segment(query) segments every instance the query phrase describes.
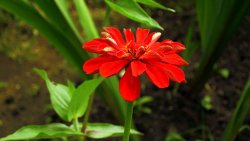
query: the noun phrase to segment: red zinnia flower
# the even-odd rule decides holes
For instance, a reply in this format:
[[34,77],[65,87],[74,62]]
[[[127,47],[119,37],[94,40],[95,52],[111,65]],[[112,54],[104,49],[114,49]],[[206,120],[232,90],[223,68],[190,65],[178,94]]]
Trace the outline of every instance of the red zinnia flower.
[[170,79],[179,83],[185,81],[185,77],[184,73],[178,66],[188,65],[188,63],[176,54],[184,50],[186,48],[181,43],[175,42],[171,40],[165,40],[161,42],[157,42],[161,35],[162,34],[158,32],[148,33],[151,31],[148,29],[144,29],[138,28],[136,32],[136,39],[130,29],[124,29],[124,33],[126,41],[124,41],[123,37],[118,29],[113,27],[104,27],[105,32],[102,32],[102,37],[86,42],[83,46],[83,48],[90,52],[100,54],[100,56],[91,59],[85,62],[83,69],[87,74],[91,74],[95,73],[99,71],[101,76],[108,77],[116,74],[120,71],[127,66],[126,72],[125,73],[120,80],[119,86],[122,97],[127,101],[134,101],[139,97],[140,93],[140,83],[139,76],[145,72],[148,77],[157,87],[161,88],[165,88],[169,86]]

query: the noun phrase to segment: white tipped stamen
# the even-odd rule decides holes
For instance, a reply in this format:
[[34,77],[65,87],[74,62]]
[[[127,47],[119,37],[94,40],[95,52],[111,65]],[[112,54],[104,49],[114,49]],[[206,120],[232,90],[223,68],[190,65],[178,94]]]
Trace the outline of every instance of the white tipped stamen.
[[111,47],[105,47],[103,50],[103,51],[108,52],[113,51],[115,49]]
[[149,45],[149,46],[156,42],[159,38],[160,38],[161,34],[160,32],[156,32],[152,37],[151,41]]
[[152,37],[151,43],[153,40],[154,42],[160,38],[161,34],[160,32],[156,32]]

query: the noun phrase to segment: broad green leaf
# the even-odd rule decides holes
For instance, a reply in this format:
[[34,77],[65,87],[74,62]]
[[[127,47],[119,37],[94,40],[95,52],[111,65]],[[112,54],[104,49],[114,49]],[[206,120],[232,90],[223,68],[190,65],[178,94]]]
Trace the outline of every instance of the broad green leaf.
[[151,7],[158,8],[169,11],[174,12],[175,12],[175,10],[170,8],[168,8],[158,3],[153,0],[135,0],[138,2]]
[[75,136],[84,135],[80,132],[77,132],[72,129],[69,127],[63,124],[57,123],[52,123],[54,124],[42,125],[31,125],[23,127],[18,130],[14,133],[5,137],[1,138],[0,141],[4,141],[19,140],[23,140],[40,139],[44,139],[59,138],[64,137]]
[[[121,136],[123,135],[124,129],[122,126],[114,125],[107,123],[88,123],[87,125],[86,132],[85,130],[86,136],[87,136],[91,138],[98,139],[110,137],[114,137]],[[141,133],[133,129],[131,129],[130,132],[130,134],[139,135],[141,135]]]
[[34,69],[44,80],[45,81],[50,94],[50,98],[53,108],[55,111],[63,120],[68,121],[68,113],[69,105],[71,98],[72,94],[70,94],[70,91],[68,87],[64,85],[60,84],[55,84],[49,80],[49,79],[46,72],[44,70],[36,69],[38,68]]
[[74,82],[72,82],[68,80],[67,81],[69,92],[69,94],[73,95],[73,93],[74,93],[76,89],[73,83]]
[[95,79],[85,81],[78,87],[77,88],[74,93],[70,102],[69,106],[68,119],[71,120],[74,118],[78,118],[84,115],[85,112],[88,105],[89,97],[90,99],[91,94],[93,94],[95,90],[104,79],[105,78],[100,77]]
[[112,0],[105,0],[106,3],[115,11],[133,20],[141,23],[147,25],[147,26],[156,28],[163,29],[160,25],[145,12],[134,0],[117,0],[115,4]]
[[248,80],[245,85],[243,92],[242,91],[241,96],[237,104],[237,106],[223,134],[221,141],[234,141],[234,140],[240,129],[249,112],[250,106],[250,75],[248,79]]
[[99,36],[97,30],[95,26],[92,18],[87,6],[86,5],[85,0],[74,0],[75,6],[76,6],[76,10],[77,10],[80,21],[80,23],[85,32],[88,39],[89,40],[94,39],[92,38],[97,38]]

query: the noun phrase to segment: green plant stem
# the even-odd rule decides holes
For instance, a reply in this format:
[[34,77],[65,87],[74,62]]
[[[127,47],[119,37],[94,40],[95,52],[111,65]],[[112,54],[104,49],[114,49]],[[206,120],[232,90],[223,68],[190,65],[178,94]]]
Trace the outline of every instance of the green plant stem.
[[[85,132],[89,118],[91,109],[93,102],[95,93],[94,95],[93,93],[90,97],[88,105],[84,118],[82,128],[81,130],[84,134]],[[86,137],[84,135],[83,137],[83,141],[84,141]]]
[[132,121],[133,109],[133,102],[127,102],[127,111],[125,121],[125,126],[123,138],[123,141],[129,141],[130,131]]
[[[73,126],[75,130],[75,131],[80,132],[80,130],[78,118],[74,118],[73,121]],[[78,139],[78,141],[82,141],[82,136],[77,137]]]
[[75,131],[80,131],[79,128],[80,130],[79,126],[79,123],[77,118],[74,118],[73,120],[73,124]]

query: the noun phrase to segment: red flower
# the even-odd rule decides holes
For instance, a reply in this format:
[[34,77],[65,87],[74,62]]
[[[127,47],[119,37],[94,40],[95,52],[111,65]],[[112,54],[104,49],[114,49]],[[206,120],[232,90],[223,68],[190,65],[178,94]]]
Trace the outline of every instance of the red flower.
[[85,62],[83,66],[83,70],[88,74],[96,73],[99,71],[101,76],[108,77],[116,74],[120,71],[127,66],[126,72],[120,80],[119,86],[122,97],[127,101],[134,101],[139,97],[140,93],[140,82],[139,75],[141,75],[145,72],[148,77],[157,87],[161,88],[165,88],[169,86],[170,80],[176,81],[177,83],[185,82],[185,76],[183,71],[176,66],[188,65],[188,63],[176,54],[184,50],[186,48],[181,43],[175,42],[171,40],[165,40],[161,42],[157,42],[161,35],[162,34],[158,32],[148,33],[151,31],[148,29],[143,29],[139,28],[137,29],[135,37],[134,36],[130,29],[124,29],[125,41],[124,41],[123,37],[118,29],[113,27],[104,27],[105,32],[102,32],[102,37],[90,41],[85,43],[82,47],[89,52],[100,54],[100,56],[91,59]]

